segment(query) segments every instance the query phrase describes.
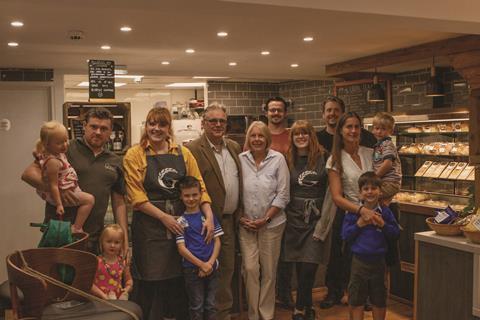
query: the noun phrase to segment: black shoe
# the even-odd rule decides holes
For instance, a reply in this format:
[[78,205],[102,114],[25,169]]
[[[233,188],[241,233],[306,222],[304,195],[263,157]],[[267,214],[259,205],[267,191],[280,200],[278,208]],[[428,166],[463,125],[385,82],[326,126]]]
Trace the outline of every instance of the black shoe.
[[306,319],[303,314],[299,313],[295,314],[292,315],[292,320],[304,320]]
[[366,303],[365,303],[364,307],[364,311],[372,311],[372,305],[368,302]]
[[305,311],[305,315],[304,319],[307,320],[315,320],[315,310],[312,308],[307,308]]
[[320,308],[323,309],[328,309],[332,307],[337,304],[340,304],[340,300],[333,297],[329,297],[327,296],[320,304]]

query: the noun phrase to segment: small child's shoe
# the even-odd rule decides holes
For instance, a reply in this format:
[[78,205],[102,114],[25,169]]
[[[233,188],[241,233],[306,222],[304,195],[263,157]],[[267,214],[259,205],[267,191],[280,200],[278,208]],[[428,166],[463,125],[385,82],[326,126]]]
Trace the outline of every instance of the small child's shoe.
[[115,293],[116,292],[110,291],[107,296],[108,298],[108,300],[117,300],[117,297]]

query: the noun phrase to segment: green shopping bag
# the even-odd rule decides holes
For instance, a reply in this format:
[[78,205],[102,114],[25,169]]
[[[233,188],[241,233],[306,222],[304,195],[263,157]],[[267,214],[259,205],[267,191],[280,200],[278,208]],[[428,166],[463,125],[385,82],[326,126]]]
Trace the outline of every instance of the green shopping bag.
[[[44,247],[55,247],[57,248],[62,247],[71,243],[74,241],[71,230],[71,224],[69,221],[65,221],[61,220],[62,216],[59,216],[60,220],[52,219],[45,223],[30,223],[30,226],[35,227],[40,227],[43,234],[41,239],[38,245],[39,248]],[[58,272],[60,276],[61,281],[66,284],[72,284],[75,274],[73,268],[67,265],[58,265]]]

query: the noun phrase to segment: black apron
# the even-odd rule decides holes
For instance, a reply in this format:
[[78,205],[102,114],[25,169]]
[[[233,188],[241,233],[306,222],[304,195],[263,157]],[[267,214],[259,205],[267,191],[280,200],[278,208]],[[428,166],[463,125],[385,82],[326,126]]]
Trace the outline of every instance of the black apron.
[[[182,276],[181,258],[178,252],[174,235],[163,225],[161,221],[142,212],[134,211],[132,222],[132,233],[133,261],[132,272],[135,279],[150,281],[164,280]],[[143,186],[149,200],[152,204],[167,214],[178,216],[184,213],[184,206],[180,198],[180,192],[176,183],[186,175],[186,168],[180,145],[178,147],[178,155],[170,154],[146,155],[147,165]]]

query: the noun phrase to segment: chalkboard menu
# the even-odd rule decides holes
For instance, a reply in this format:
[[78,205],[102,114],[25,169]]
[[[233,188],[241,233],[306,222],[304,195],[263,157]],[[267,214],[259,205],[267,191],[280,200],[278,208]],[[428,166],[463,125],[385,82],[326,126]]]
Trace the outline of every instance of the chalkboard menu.
[[83,121],[75,119],[69,119],[70,121],[70,125],[71,133],[70,137],[71,139],[75,139],[81,137],[83,137],[84,133]]
[[115,65],[114,61],[106,60],[89,60],[88,64],[89,68],[89,99],[115,99],[115,82],[114,73]]
[[337,87],[337,96],[342,99],[345,103],[348,111],[354,111],[358,113],[362,118],[372,116],[377,112],[385,110],[386,102],[372,103],[367,102],[367,91],[373,87],[373,83],[366,83],[362,84],[355,84],[347,86]]

